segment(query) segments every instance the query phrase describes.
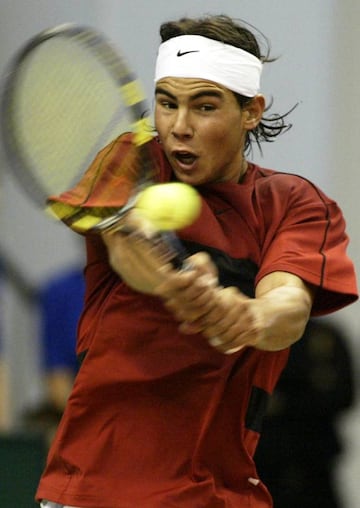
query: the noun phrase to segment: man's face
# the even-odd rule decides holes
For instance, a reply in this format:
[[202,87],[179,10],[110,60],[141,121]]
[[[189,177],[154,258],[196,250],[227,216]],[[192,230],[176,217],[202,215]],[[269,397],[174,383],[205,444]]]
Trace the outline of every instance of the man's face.
[[246,132],[244,125],[244,114],[231,91],[213,82],[199,79],[187,78],[164,78],[157,82],[155,93],[155,126],[167,157],[177,178],[181,181],[195,186],[209,182],[231,181],[238,182],[244,170],[243,151]]

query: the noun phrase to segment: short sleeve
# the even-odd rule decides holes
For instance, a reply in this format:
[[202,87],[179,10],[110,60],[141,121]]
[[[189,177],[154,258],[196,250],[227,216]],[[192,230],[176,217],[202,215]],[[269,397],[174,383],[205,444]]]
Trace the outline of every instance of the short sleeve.
[[257,280],[274,271],[286,271],[296,275],[317,288],[312,314],[321,315],[335,311],[355,301],[358,296],[354,266],[347,254],[349,239],[346,232],[343,215],[337,204],[307,180],[297,176],[276,174],[266,191],[260,191],[264,226],[263,235],[263,256]]

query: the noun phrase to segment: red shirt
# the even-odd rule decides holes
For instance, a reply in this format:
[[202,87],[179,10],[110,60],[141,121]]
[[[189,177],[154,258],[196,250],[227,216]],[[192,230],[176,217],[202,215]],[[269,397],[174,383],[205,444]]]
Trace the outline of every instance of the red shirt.
[[[36,497],[87,508],[268,508],[272,506],[270,495],[258,478],[253,460],[267,398],[272,391],[287,360],[288,351],[268,352],[249,347],[233,355],[224,355],[213,349],[201,335],[181,335],[177,324],[158,298],[138,293],[127,286],[109,267],[105,248],[99,237],[89,237],[87,241],[88,259],[85,273],[87,284],[85,307],[79,327],[77,352],[85,357],[49,455]],[[222,286],[233,285],[253,297],[256,284],[264,275],[277,270],[289,271],[318,288],[312,314],[329,313],[348,304],[358,298],[353,266],[346,254],[347,240],[342,215],[336,204],[308,181],[300,177],[268,170],[250,164],[242,183],[217,183],[198,188],[203,198],[202,213],[198,220],[179,234],[189,252],[207,250],[218,267]],[[77,206],[120,206],[127,197],[114,192],[121,187],[117,174],[125,161],[133,160],[134,149],[128,137],[119,140],[99,156],[90,169],[85,182],[59,199]],[[159,145],[153,140],[151,147],[160,182],[171,179],[171,170]],[[98,178],[89,193],[89,183],[95,171]]]

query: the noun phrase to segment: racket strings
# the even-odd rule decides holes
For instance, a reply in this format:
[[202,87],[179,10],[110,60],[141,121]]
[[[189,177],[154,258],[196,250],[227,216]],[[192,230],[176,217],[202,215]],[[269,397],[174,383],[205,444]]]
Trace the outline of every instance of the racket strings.
[[118,84],[110,78],[107,69],[103,66],[79,45],[70,40],[60,38],[47,41],[24,63],[18,74],[12,102],[12,128],[16,130],[14,136],[23,159],[30,161],[32,173],[48,188],[47,194],[59,193],[74,184],[74,173],[79,176],[90,163],[94,153],[122,132],[130,129],[131,121],[125,100],[121,100]]
[[[75,229],[85,230],[112,216],[135,193],[155,177],[155,172],[149,157],[147,142],[153,138],[153,131],[147,111],[147,106],[141,86],[124,61],[100,35],[90,29],[67,25],[39,34],[18,54],[7,82],[2,122],[9,149],[11,164],[24,188],[42,206],[47,203],[49,211]],[[133,131],[133,141],[139,148],[137,164],[124,164],[108,168],[105,155],[101,161],[96,157],[104,147],[114,146],[121,133]]]

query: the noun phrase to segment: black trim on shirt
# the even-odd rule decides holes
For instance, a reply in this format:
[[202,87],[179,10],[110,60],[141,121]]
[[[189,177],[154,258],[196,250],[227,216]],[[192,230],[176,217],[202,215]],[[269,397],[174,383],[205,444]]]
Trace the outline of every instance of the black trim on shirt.
[[248,259],[241,259],[233,258],[224,252],[218,249],[193,242],[182,240],[182,242],[188,254],[194,254],[201,251],[203,252],[207,252],[217,267],[219,272],[219,284],[224,287],[235,286],[243,293],[248,296],[253,298],[255,295],[255,279],[259,269],[257,265],[252,261]]
[[88,349],[87,349],[83,351],[77,355],[77,359],[79,366],[80,367],[85,358],[86,355],[88,351]]
[[252,386],[251,393],[247,410],[245,420],[245,425],[247,429],[252,430],[259,433],[261,432],[263,419],[267,409],[270,396],[268,392],[263,389],[256,386]]

